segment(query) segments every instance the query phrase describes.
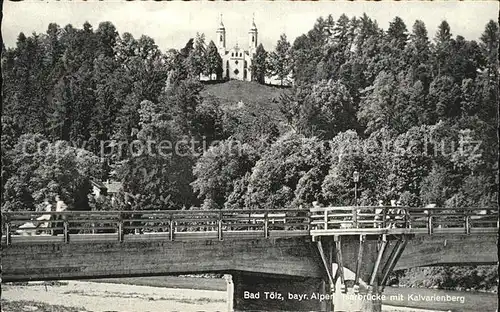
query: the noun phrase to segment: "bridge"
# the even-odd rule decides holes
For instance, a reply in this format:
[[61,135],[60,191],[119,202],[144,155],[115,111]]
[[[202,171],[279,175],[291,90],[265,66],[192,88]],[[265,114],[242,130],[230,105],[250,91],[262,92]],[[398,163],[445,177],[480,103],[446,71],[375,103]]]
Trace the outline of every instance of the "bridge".
[[[213,272],[230,273],[233,279],[229,284],[233,287],[231,309],[235,311],[251,310],[338,311],[380,311],[380,300],[371,295],[381,293],[393,270],[418,266],[469,263],[484,264],[497,263],[497,238],[499,226],[498,209],[488,208],[357,207],[321,207],[309,209],[259,210],[220,210],[130,211],[2,212],[2,277],[4,282],[15,281],[162,275]],[[345,292],[369,295],[353,302],[339,296]],[[293,295],[309,294],[308,300],[298,301]],[[270,294],[282,294],[283,301]]]

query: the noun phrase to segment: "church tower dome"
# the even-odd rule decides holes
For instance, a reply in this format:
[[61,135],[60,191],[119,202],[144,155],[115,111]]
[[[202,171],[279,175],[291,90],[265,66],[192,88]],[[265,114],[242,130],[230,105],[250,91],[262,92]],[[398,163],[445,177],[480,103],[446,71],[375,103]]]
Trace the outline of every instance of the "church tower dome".
[[253,31],[257,31],[257,27],[255,23],[254,19],[253,17],[252,22],[251,29],[249,30]]
[[225,27],[222,20],[222,16],[221,14],[221,19],[219,25],[218,30],[224,30],[225,32]]
[[218,28],[216,32],[217,38],[217,47],[220,51],[221,50],[225,51],[226,47],[226,34],[225,27],[222,20],[222,13],[220,17],[220,22]]
[[249,50],[253,52],[257,48],[258,44],[258,33],[257,26],[256,26],[254,17],[254,15],[252,19],[252,23],[251,27],[249,31]]

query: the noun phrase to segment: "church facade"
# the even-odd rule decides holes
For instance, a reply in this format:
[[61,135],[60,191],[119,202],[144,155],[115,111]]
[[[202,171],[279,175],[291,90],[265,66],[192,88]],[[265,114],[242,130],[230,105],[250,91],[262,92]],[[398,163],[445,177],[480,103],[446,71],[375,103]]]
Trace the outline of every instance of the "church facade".
[[251,68],[252,60],[258,45],[258,32],[254,20],[252,20],[252,24],[248,34],[248,48],[246,49],[239,47],[237,43],[233,48],[229,49],[226,46],[226,31],[221,18],[220,24],[216,32],[217,38],[216,42],[218,50],[223,62],[222,66],[223,68],[223,72],[222,77],[225,79],[232,79],[246,81],[252,81],[251,72]]

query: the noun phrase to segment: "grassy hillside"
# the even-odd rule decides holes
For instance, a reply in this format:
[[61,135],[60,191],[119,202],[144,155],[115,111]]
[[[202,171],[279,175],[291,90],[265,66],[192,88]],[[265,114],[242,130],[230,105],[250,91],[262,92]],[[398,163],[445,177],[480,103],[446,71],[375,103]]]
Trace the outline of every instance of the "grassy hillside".
[[202,92],[202,97],[212,96],[217,99],[224,109],[240,109],[244,108],[250,112],[257,115],[262,114],[270,115],[277,118],[281,119],[278,108],[276,103],[273,103],[273,99],[279,99],[280,93],[289,91],[286,89],[274,86],[262,85],[255,82],[248,82],[232,80],[227,82],[212,84],[207,84]]

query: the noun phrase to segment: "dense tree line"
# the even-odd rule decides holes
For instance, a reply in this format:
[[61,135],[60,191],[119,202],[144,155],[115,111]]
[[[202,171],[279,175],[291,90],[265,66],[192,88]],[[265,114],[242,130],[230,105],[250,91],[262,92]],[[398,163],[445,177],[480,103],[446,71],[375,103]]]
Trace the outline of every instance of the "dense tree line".
[[[45,34],[19,35],[16,46],[2,50],[3,99],[2,132],[2,209],[33,209],[45,198],[61,193],[75,209],[87,209],[94,205],[85,200],[91,189],[90,181],[110,178],[124,183],[118,203],[120,209],[133,196],[132,209],[172,209],[202,205],[205,209],[307,207],[314,201],[342,205],[351,204],[353,199],[352,172],[360,171],[360,202],[367,205],[399,197],[407,205],[435,204],[449,206],[493,206],[497,201],[498,144],[496,140],[498,91],[498,25],[490,20],[478,42],[452,35],[449,25],[444,20],[431,40],[423,22],[415,21],[410,32],[401,18],[396,17],[384,31],[368,15],[353,19],[343,15],[335,21],[331,16],[319,18],[311,30],[289,43],[285,35],[281,36],[274,51],[267,52],[259,45],[251,68],[254,79],[261,83],[271,74],[283,80],[292,75],[294,87],[284,91],[281,97],[262,104],[262,113],[256,114],[244,108],[230,109],[221,106],[214,97],[201,95],[204,87],[199,81],[200,75],[222,77],[222,61],[213,42],[206,45],[204,34],[199,34],[179,50],[160,51],[151,37],[134,38],[130,33],[120,34],[110,22],[100,23],[96,30],[87,22],[80,28],[50,24]],[[168,153],[159,153],[163,141],[174,142]],[[266,113],[266,106],[277,106],[278,118]],[[63,157],[50,151],[64,149]],[[44,153],[29,152],[42,146]],[[145,146],[155,153],[143,153]]]
[[[151,37],[134,38],[129,32],[120,35],[110,22],[103,22],[95,29],[87,22],[81,30],[68,25],[63,28],[52,23],[45,34],[33,34],[28,37],[20,32],[15,48],[3,48],[2,59],[3,90],[2,127],[2,209],[33,209],[45,198],[52,199],[55,194],[61,194],[72,209],[89,209],[87,197],[91,189],[91,181],[99,181],[110,178],[122,181],[126,192],[136,198],[133,208],[150,209],[165,209],[192,205],[197,201],[191,189],[193,156],[177,157],[175,152],[160,156],[152,153],[140,153],[141,142],[145,145],[148,140],[180,142],[177,147],[182,151],[192,140],[206,137],[210,140],[218,139],[221,134],[216,125],[217,109],[209,100],[205,101],[198,95],[203,86],[198,82],[199,71],[219,71],[216,67],[199,69],[199,61],[195,54],[204,50],[203,35],[189,41],[183,49],[161,52]],[[212,43],[206,56],[213,57]],[[68,187],[70,178],[76,179]]]
[[492,21],[488,22],[479,42],[466,40],[459,35],[454,38],[446,20],[441,23],[433,40],[429,36],[423,22],[416,20],[410,32],[401,18],[395,17],[385,32],[367,14],[358,19],[343,15],[336,21],[331,17],[319,18],[309,33],[299,36],[289,48],[283,35],[278,42],[276,49],[267,59],[277,59],[273,74],[283,77],[290,71],[294,78],[294,87],[277,101],[281,114],[280,133],[266,139],[264,149],[258,135],[247,141],[242,155],[214,157],[218,147],[206,153],[195,166],[195,186],[207,208],[238,207],[271,208],[308,206],[315,200],[326,205],[333,204],[344,205],[353,203],[353,171],[360,171],[361,204],[374,205],[380,200],[401,199],[403,204],[415,206],[433,203],[442,206],[481,206],[496,207],[498,180],[497,104],[498,100],[498,25]]

